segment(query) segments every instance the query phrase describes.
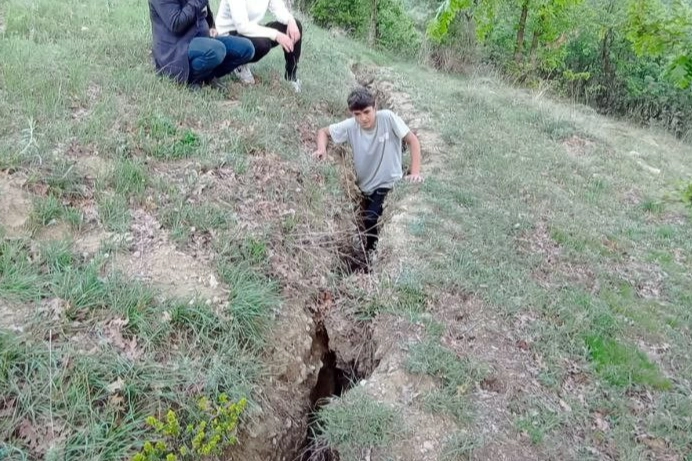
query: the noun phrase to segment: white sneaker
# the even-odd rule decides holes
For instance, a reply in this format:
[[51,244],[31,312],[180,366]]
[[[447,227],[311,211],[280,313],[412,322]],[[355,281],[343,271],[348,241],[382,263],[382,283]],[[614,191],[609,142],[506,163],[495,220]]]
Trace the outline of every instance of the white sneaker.
[[255,79],[253,75],[250,70],[249,66],[243,65],[235,69],[234,71],[237,76],[242,83],[247,84],[255,84]]
[[302,87],[300,80],[296,80],[294,81],[290,81],[290,83],[296,93],[301,93]]

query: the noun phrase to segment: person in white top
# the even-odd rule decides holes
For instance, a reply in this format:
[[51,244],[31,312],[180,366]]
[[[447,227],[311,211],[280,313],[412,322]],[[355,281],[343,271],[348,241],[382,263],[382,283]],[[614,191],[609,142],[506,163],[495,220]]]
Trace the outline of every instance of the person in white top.
[[[291,83],[296,91],[300,92],[300,83],[297,77],[297,68],[300,57],[303,31],[300,21],[296,20],[288,10],[283,0],[221,0],[216,20],[216,26],[220,35],[242,36],[249,39],[255,47],[254,57],[250,62],[257,62],[269,53],[272,48],[279,45],[283,48],[286,62],[285,69],[285,79]],[[248,66],[242,66],[236,70],[241,80],[246,83],[254,83],[254,78]],[[268,10],[278,19],[264,25],[260,24]]]

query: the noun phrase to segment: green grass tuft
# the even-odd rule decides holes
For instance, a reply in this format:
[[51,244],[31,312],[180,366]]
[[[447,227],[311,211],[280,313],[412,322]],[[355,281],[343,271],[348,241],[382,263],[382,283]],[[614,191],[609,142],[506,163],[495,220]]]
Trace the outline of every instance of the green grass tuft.
[[125,197],[141,197],[149,183],[149,179],[144,165],[140,160],[123,157],[117,160],[107,180],[108,184],[113,188],[115,194]]
[[77,263],[76,259],[72,251],[72,242],[68,240],[62,241],[53,241],[47,242],[41,245],[40,251],[42,262],[47,268],[50,274],[54,274],[61,273],[66,271]]
[[227,230],[230,224],[234,222],[234,218],[232,212],[214,203],[194,203],[186,201],[180,197],[174,204],[168,205],[161,213],[161,224],[170,229],[174,240],[180,243],[185,243],[193,232],[198,232],[202,233],[206,232]]
[[543,442],[546,436],[554,431],[565,422],[565,416],[540,401],[535,401],[530,405],[530,409],[516,419],[515,423],[518,430],[525,432],[529,437],[533,444],[539,444]]
[[237,328],[236,331],[240,338],[247,340],[254,344],[260,344],[270,323],[275,311],[279,308],[280,300],[277,287],[275,283],[244,265],[223,261],[218,264],[218,272],[220,277],[232,290],[229,299],[229,312],[232,317]]
[[663,202],[650,198],[643,201],[641,205],[642,210],[648,213],[655,214],[661,214],[665,210],[665,206]]
[[98,202],[98,211],[101,222],[108,231],[120,233],[126,232],[129,228],[131,223],[132,217],[129,210],[127,198],[124,195],[103,193],[99,195]]
[[33,301],[38,299],[43,293],[42,284],[43,278],[38,268],[31,263],[32,256],[29,249],[23,241],[14,241],[2,239],[0,242],[0,299],[5,299],[13,301]]
[[648,386],[658,390],[669,390],[672,386],[671,382],[666,378],[662,376],[656,365],[649,360],[647,356],[632,345],[624,345],[615,340],[598,335],[588,335],[585,339],[592,360],[596,366],[596,370],[606,381],[615,386],[624,387],[635,385]]
[[343,461],[359,461],[368,448],[383,448],[391,444],[405,432],[399,415],[394,409],[376,401],[360,389],[354,389],[320,410],[317,415],[316,434],[317,444],[336,450]]
[[460,358],[452,351],[444,347],[435,340],[431,339],[412,346],[406,365],[408,370],[413,373],[427,374],[441,380],[441,388],[425,397],[424,402],[431,412],[443,411],[462,421],[468,419],[470,406],[466,396],[473,386],[485,376],[486,372],[479,365],[475,364],[468,358]]
[[458,432],[448,437],[445,443],[441,456],[441,461],[464,461],[473,459],[472,456],[474,451],[481,445],[480,441],[468,433]]
[[170,118],[157,114],[152,114],[139,120],[140,129],[138,142],[141,144],[145,152],[155,158],[165,160],[172,160],[191,157],[197,154],[202,146],[202,139],[197,133],[190,129],[181,129]]
[[65,212],[65,206],[61,203],[60,199],[54,196],[48,196],[46,197],[39,197],[34,200],[33,213],[33,221],[38,225],[45,226],[62,218]]

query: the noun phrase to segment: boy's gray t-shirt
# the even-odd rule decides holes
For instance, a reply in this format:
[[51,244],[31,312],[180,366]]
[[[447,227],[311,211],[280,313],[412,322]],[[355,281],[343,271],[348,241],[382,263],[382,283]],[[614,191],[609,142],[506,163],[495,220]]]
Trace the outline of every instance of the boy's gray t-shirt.
[[370,194],[378,188],[391,188],[395,183],[402,178],[402,146],[401,141],[410,131],[406,124],[399,116],[388,110],[379,110],[376,115],[376,127],[370,131],[363,130],[358,124],[354,117],[329,126],[331,138],[336,143],[350,142],[353,152],[357,184],[364,194]]

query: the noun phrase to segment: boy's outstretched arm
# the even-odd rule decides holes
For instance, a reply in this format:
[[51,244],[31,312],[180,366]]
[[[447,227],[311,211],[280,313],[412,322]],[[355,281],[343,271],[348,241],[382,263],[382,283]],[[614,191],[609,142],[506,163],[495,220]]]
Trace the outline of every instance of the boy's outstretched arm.
[[408,144],[411,155],[411,165],[410,174],[405,177],[406,180],[412,182],[422,182],[423,178],[421,175],[421,148],[420,143],[416,135],[410,130],[409,133],[404,137],[404,141]]
[[326,151],[328,142],[330,135],[328,126],[319,130],[318,129],[317,138],[317,150],[313,154],[314,157],[320,160],[326,158]]

